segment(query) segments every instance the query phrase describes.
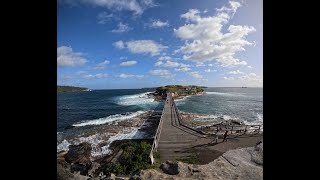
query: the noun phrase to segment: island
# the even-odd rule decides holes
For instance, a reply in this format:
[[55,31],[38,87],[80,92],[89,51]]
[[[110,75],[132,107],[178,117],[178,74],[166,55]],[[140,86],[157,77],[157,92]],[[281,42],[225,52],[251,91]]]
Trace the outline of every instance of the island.
[[68,86],[61,86],[57,85],[57,92],[76,92],[87,91],[91,91],[90,89],[82,87]]
[[173,93],[172,94],[175,99],[180,99],[187,96],[193,95],[197,95],[204,94],[204,88],[207,88],[203,86],[188,85],[182,86],[184,85],[169,85],[165,86],[157,87],[155,92],[149,94],[149,95],[154,96],[155,100],[161,100],[166,99],[167,92]]

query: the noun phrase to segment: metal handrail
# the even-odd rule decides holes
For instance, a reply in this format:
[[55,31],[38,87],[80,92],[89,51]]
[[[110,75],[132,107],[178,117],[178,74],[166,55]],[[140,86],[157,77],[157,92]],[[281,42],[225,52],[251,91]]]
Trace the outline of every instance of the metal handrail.
[[[151,160],[151,164],[154,164],[154,160],[153,155],[154,152],[157,152],[158,142],[159,141],[162,127],[163,119],[163,114],[165,106],[165,104],[162,111],[162,113],[158,126],[156,133],[154,137],[154,139],[151,151],[149,155],[149,156]],[[167,97],[166,102],[168,99],[168,94]]]

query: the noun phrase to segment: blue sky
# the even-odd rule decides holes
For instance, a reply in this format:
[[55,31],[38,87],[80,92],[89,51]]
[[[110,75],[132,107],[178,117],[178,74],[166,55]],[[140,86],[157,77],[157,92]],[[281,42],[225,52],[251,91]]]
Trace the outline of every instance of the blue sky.
[[57,65],[58,85],[69,85],[87,87],[93,89],[107,89],[155,87],[170,84],[185,84],[202,85],[212,87],[232,87],[237,86],[262,87],[263,71],[263,13],[262,0],[236,0],[232,1],[222,0],[129,0],[58,0],[57,49]]

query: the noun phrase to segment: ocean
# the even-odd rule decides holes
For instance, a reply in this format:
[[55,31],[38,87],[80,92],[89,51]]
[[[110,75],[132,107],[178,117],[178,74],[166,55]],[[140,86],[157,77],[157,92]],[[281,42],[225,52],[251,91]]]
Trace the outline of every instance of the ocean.
[[[106,90],[97,90],[82,92],[66,92],[57,94],[57,152],[68,149],[68,145],[73,144],[78,144],[85,141],[91,143],[93,147],[92,155],[102,155],[110,153],[109,144],[113,141],[119,139],[143,138],[144,134],[139,134],[138,128],[132,125],[132,127],[123,125],[131,121],[138,122],[137,118],[150,111],[161,111],[164,103],[155,101],[145,94],[156,90],[152,88],[146,88],[144,89],[128,89]],[[247,124],[263,124],[263,88],[205,88],[206,94],[202,95],[190,96],[176,101],[177,106],[180,111],[188,113],[197,113],[206,115],[194,120],[203,120],[208,121],[219,118],[224,120],[233,119],[238,119],[243,121]],[[110,124],[116,127],[118,122],[124,122],[120,128],[113,128],[112,131],[106,127]]]

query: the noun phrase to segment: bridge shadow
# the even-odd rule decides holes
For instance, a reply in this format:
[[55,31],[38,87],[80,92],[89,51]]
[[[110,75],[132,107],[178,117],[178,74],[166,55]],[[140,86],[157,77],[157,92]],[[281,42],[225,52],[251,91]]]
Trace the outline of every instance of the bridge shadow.
[[[191,135],[196,136],[200,138],[208,138],[201,135],[197,132],[191,132],[191,130],[186,128],[186,127],[181,126],[180,122],[178,121],[177,123],[177,118],[174,108],[171,107],[170,110],[171,108],[171,125],[176,128],[187,133]],[[174,106],[172,104],[172,102],[170,106]]]

